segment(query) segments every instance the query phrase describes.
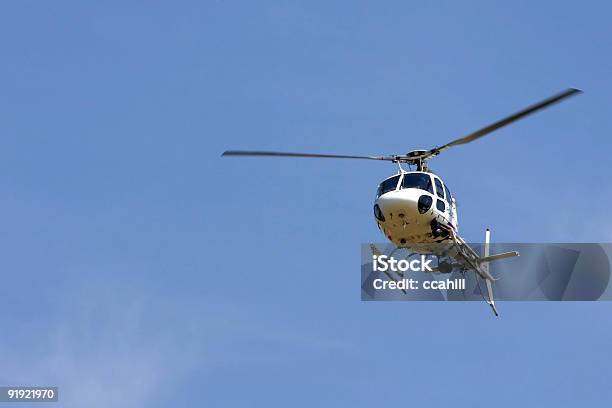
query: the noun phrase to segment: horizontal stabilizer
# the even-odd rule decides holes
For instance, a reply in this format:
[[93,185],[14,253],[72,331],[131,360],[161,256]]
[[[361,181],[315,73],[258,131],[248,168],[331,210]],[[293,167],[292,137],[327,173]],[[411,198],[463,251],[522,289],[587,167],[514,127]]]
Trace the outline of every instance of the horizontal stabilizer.
[[512,252],[507,252],[489,256],[479,258],[478,261],[481,262],[490,262],[494,261],[508,258],[513,257],[520,256],[519,252],[515,251],[510,251]]

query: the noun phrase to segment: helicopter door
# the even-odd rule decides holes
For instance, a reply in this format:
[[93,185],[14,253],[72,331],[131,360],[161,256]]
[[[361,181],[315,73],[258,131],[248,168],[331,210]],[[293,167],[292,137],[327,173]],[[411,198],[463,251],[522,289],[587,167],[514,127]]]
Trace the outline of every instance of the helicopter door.
[[[448,186],[446,184],[444,185],[445,191],[447,204],[448,204],[450,209],[452,210],[455,206],[455,204],[449,189],[448,190]],[[452,211],[451,212],[452,214]]]
[[444,186],[445,192],[448,208],[449,217],[449,221],[456,229],[457,225],[457,220],[456,203],[447,185],[445,183]]
[[439,178],[435,177],[434,176],[434,180],[436,189],[436,193],[438,197],[436,201],[436,207],[439,212],[444,213],[446,212],[447,208],[447,206],[445,202],[445,194],[443,185]]

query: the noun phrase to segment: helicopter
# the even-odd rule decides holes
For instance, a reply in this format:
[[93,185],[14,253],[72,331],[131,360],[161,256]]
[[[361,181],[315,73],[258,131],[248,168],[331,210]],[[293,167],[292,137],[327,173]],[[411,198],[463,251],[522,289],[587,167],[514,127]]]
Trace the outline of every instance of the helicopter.
[[[579,89],[569,88],[561,92],[467,135],[440,146],[427,150],[413,150],[405,154],[381,156],[365,156],[271,151],[231,150],[223,152],[221,156],[281,157],[304,158],[356,159],[384,161],[398,164],[399,171],[381,182],[378,187],[373,207],[375,220],[379,228],[388,240],[397,248],[405,248],[413,254],[424,254],[433,255],[438,258],[438,264],[431,272],[449,273],[456,269],[462,272],[475,271],[477,277],[485,281],[487,293],[482,296],[497,317],[498,313],[493,294],[493,283],[496,279],[489,273],[489,263],[495,261],[520,255],[515,251],[489,255],[490,237],[490,229],[486,229],[482,255],[478,255],[459,234],[456,200],[448,186],[439,176],[429,169],[427,162],[449,148],[470,143],[525,117],[583,92]],[[380,255],[380,252],[374,245],[370,245],[373,255]],[[397,281],[395,277],[387,273],[388,278]],[[402,164],[409,166],[409,170],[403,169]]]

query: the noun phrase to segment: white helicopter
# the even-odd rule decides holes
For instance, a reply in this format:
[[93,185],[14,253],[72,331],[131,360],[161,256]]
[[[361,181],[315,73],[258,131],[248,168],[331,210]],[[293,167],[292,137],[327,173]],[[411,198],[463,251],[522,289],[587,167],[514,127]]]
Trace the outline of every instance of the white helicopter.
[[[235,150],[225,151],[221,156],[258,156],[357,159],[386,161],[398,164],[400,172],[380,182],[374,204],[374,216],[379,227],[386,237],[398,248],[405,248],[413,253],[437,255],[438,259],[438,267],[432,268],[434,272],[449,273],[456,269],[463,272],[472,270],[486,282],[487,294],[483,296],[492,309],[493,313],[498,316],[493,294],[492,285],[495,279],[489,272],[489,262],[520,255],[515,251],[493,255],[489,255],[490,231],[486,230],[482,257],[478,255],[458,234],[458,223],[456,203],[448,187],[439,176],[428,169],[427,161],[448,148],[469,143],[507,125],[558,102],[583,92],[577,89],[571,88],[465,136],[429,150],[415,150],[403,155],[379,156],[364,156],[266,151],[247,151]],[[401,165],[415,166],[416,171],[405,171]],[[381,255],[377,248],[371,244],[373,255]],[[396,280],[393,276],[387,274],[391,279]]]

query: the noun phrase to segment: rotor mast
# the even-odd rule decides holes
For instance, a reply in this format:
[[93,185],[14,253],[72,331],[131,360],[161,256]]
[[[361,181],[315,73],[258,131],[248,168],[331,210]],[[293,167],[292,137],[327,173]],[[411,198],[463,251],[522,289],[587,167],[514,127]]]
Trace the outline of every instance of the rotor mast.
[[416,166],[417,171],[428,172],[427,160],[432,156],[429,155],[427,150],[415,150],[410,152],[403,156],[396,156],[394,162],[399,163],[404,163]]

